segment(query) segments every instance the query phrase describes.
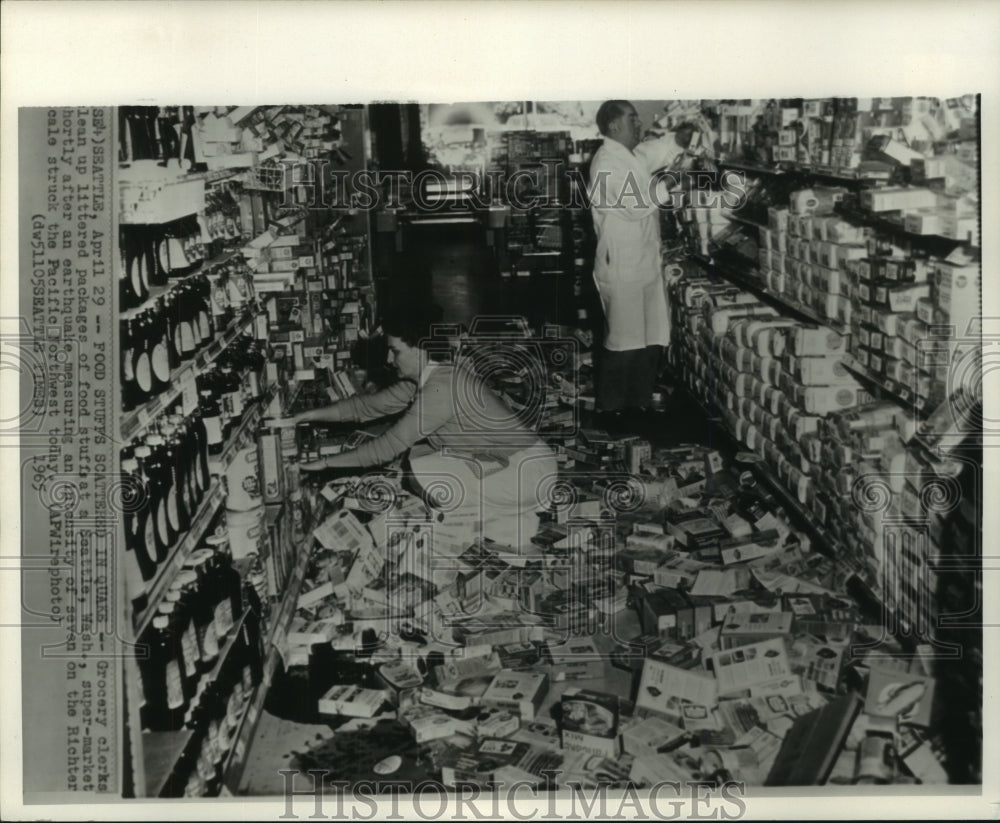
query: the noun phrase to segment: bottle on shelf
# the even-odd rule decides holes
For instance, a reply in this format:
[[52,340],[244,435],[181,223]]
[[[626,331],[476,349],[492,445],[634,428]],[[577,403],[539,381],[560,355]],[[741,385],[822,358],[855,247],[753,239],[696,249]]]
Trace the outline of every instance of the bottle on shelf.
[[148,602],[146,585],[156,574],[155,546],[150,515],[148,482],[140,470],[138,460],[131,456],[125,456],[123,452],[121,466],[131,488],[130,495],[142,503],[123,505],[123,519],[127,565],[127,592],[134,614],[145,610]]
[[[199,391],[200,399],[199,404],[202,422],[206,435],[206,445],[208,454],[217,455],[222,452],[224,444],[222,412],[220,404],[212,388],[204,388]],[[199,386],[205,385],[199,377]]]
[[155,393],[155,384],[151,360],[152,328],[145,311],[130,318],[129,341],[129,349],[123,349],[123,354],[130,357],[130,369],[126,368],[126,372],[130,371],[134,385],[134,406],[139,406],[149,401]]
[[151,533],[155,561],[158,567],[167,558],[172,542],[167,520],[164,482],[160,466],[151,448],[147,445],[141,445],[134,448],[134,455],[139,465],[140,472],[145,478],[149,494],[148,519],[145,530],[146,547],[150,546],[149,539]]
[[199,671],[208,672],[215,667],[219,657],[220,645],[214,622],[214,611],[210,601],[213,594],[207,589],[208,575],[203,563],[192,566],[186,565],[182,571],[178,573],[175,584],[187,601],[187,608],[193,624],[199,651]]
[[149,283],[148,266],[149,248],[140,235],[135,232],[132,227],[122,226],[119,230],[119,267],[118,278],[119,284],[120,308],[124,310],[134,308],[142,304],[149,296]]
[[199,665],[200,657],[194,625],[186,600],[183,596],[178,583],[174,581],[164,596],[164,600],[157,607],[158,615],[168,616],[173,624],[176,638],[180,645],[181,656],[184,664],[183,690],[187,700],[188,712],[184,719],[186,724],[190,718],[190,711],[195,702],[201,677],[201,671]]
[[237,425],[241,421],[244,409],[243,390],[243,384],[241,378],[234,369],[231,358],[227,357],[222,361],[219,369],[221,376],[220,382],[226,399],[227,406],[230,411],[231,425]]
[[160,150],[157,156],[160,166],[167,167],[171,165],[169,161],[174,160],[180,165],[179,139],[177,125],[177,106],[172,106],[158,107],[156,117],[157,135],[159,139]]
[[233,565],[227,535],[216,534],[205,538],[207,549],[211,554],[210,567],[217,598],[214,611],[217,633],[220,638],[228,636],[243,612],[242,587],[242,578]]
[[186,531],[190,524],[181,500],[181,490],[182,480],[179,474],[175,453],[162,434],[150,433],[145,438],[146,444],[152,449],[154,462],[158,467],[160,473],[163,505],[161,509],[164,514],[168,546],[173,546]]
[[195,155],[194,137],[193,132],[196,120],[193,106],[179,106],[179,125],[178,132],[180,141],[179,152],[179,159],[182,170],[197,171],[206,169],[205,163],[199,163]]
[[193,442],[197,457],[197,468],[196,472],[201,490],[201,497],[207,494],[211,485],[211,477],[208,462],[208,435],[202,413],[199,405],[187,418],[191,430]]
[[177,295],[173,289],[165,293],[160,300],[161,310],[166,328],[168,362],[171,372],[179,368],[182,362],[182,353],[183,349],[181,337],[181,331],[178,314]]
[[172,524],[179,535],[185,533],[190,529],[197,506],[196,495],[190,475],[190,461],[186,446],[182,441],[176,425],[170,422],[170,415],[160,420],[160,436],[163,441],[164,460],[171,473],[172,484],[175,490],[176,510]]
[[140,712],[142,728],[155,731],[179,730],[183,727],[189,701],[184,685],[186,675],[180,637],[170,614],[156,614],[140,645],[145,647],[145,657],[138,660],[144,703]]
[[180,414],[171,414],[166,419],[167,425],[172,428],[172,434],[179,440],[177,445],[183,461],[183,470],[189,504],[189,514],[191,519],[203,499],[208,487],[207,472],[207,464],[204,473],[202,469],[202,443],[195,416],[187,417]]
[[169,327],[164,313],[162,309],[162,302],[158,299],[156,304],[145,312],[149,330],[148,334],[150,363],[154,387],[152,393],[157,394],[169,388],[171,373],[169,349]]
[[210,306],[211,298],[210,294],[211,290],[209,279],[205,274],[198,274],[192,281],[192,301],[194,318],[193,323],[202,345],[206,345],[214,339],[216,331]]
[[128,166],[136,161],[157,159],[160,155],[160,147],[157,135],[157,107],[137,106],[124,106],[119,108],[119,161]]
[[135,333],[135,319],[130,313],[124,313],[119,321],[119,328],[121,352],[121,367],[120,371],[122,407],[125,412],[129,412],[140,404],[141,395],[135,375],[135,364],[136,354],[134,349],[138,341],[138,337]]
[[229,265],[215,266],[208,275],[211,297],[210,304],[214,327],[218,333],[228,327],[235,315],[229,297],[228,278],[233,267]]
[[252,695],[254,688],[262,682],[263,678],[264,656],[264,641],[261,618],[254,610],[248,610],[240,629],[241,635],[239,646],[241,650],[241,656],[237,661],[244,693],[248,695]]
[[180,335],[181,357],[182,361],[190,360],[196,354],[198,346],[198,340],[195,329],[196,318],[189,288],[186,283],[175,290],[175,302],[177,319]]
[[263,341],[254,340],[247,343],[243,361],[246,365],[246,383],[248,397],[252,400],[259,399],[263,393],[261,385],[266,359]]

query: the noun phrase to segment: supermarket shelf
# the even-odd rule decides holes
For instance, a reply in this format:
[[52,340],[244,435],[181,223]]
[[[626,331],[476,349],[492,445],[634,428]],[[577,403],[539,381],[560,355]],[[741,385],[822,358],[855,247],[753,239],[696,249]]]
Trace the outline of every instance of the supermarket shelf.
[[213,683],[218,679],[226,660],[239,637],[244,622],[245,622],[248,611],[245,607],[237,620],[236,620],[224,645],[220,650],[218,661],[211,672],[202,681],[208,683]]
[[[190,727],[174,731],[143,732],[144,772],[148,797],[159,797],[165,788],[166,782],[178,760],[183,754],[194,733]],[[239,636],[242,625],[248,614],[245,610],[236,622],[219,654],[219,658],[213,670],[201,680],[202,689],[195,698],[195,706],[204,689],[217,680],[226,661]]]
[[903,224],[881,217],[874,213],[849,204],[841,203],[835,205],[836,213],[849,220],[867,225],[886,233],[904,236],[917,241],[921,241],[930,246],[935,246],[943,256],[956,247],[961,246],[980,248],[975,245],[959,239],[933,234],[921,234],[908,231]]
[[759,175],[782,175],[786,173],[784,169],[776,166],[766,166],[735,160],[720,159],[715,161],[718,165]]
[[181,756],[195,733],[187,728],[174,731],[144,732],[142,738],[143,761],[146,784],[146,797],[158,798],[163,791],[177,761]]
[[934,409],[914,394],[908,391],[898,383],[870,371],[850,355],[846,355],[842,361],[843,366],[849,371],[868,389],[873,389],[876,396],[890,401],[922,418],[927,418]]
[[[217,476],[212,482],[209,491],[199,508],[186,535],[174,548],[170,556],[164,563],[148,588],[147,606],[142,613],[133,615],[136,638],[141,637],[155,615],[157,606],[162,599],[169,584],[185,561],[197,547],[225,498],[224,483]],[[239,428],[229,439],[220,458],[222,473],[232,460],[236,451],[254,429],[259,421],[268,402],[266,398],[245,413]]]
[[765,224],[743,217],[735,213],[726,211],[725,216],[730,220],[736,222],[758,229],[767,228]]
[[147,605],[143,612],[132,615],[136,638],[141,637],[155,616],[157,607],[165,594],[169,582],[173,580],[184,561],[194,551],[225,498],[225,491],[220,481],[215,480],[210,487],[209,493],[203,500],[184,539],[176,545],[147,589]]
[[119,226],[134,225],[140,226],[159,225],[197,214],[205,209],[204,199],[186,197],[179,203],[169,203],[169,196],[154,208],[147,201],[144,208],[140,208],[145,199],[144,188],[151,185],[163,190],[179,187],[189,187],[193,183],[203,183],[202,194],[205,187],[218,184],[243,173],[244,169],[220,169],[201,172],[179,173],[169,177],[155,160],[142,160],[120,169],[116,176],[118,180]]
[[[150,286],[149,295],[144,302],[127,310],[128,314],[139,313],[154,306],[157,299],[168,293],[189,278],[208,273],[217,267],[227,263],[240,253],[239,250],[229,250],[218,255],[210,260],[206,261],[195,271],[183,277],[169,279],[167,284],[162,286]],[[123,315],[127,312],[123,311]]]
[[269,687],[276,671],[280,657],[279,646],[287,635],[295,611],[309,558],[310,537],[296,547],[299,557],[272,625],[269,630],[265,646],[266,658],[261,682],[244,710],[234,741],[223,768],[223,784],[230,793],[235,793],[242,776],[253,735],[260,717]]
[[844,182],[855,182],[873,179],[882,179],[882,175],[872,179],[856,169],[848,169],[830,166],[794,163],[786,163],[788,171],[804,175],[824,177]]
[[239,336],[252,327],[253,315],[249,313],[242,318],[232,322],[223,335],[196,355],[193,359],[182,365],[171,374],[169,387],[142,406],[124,415],[120,427],[120,434],[123,441],[130,441],[144,434],[149,424],[168,407],[180,398],[187,385],[194,382],[198,373],[211,363]]
[[861,383],[884,399],[914,413],[918,420],[917,428],[911,443],[919,446],[929,455],[940,458],[948,456],[963,445],[977,429],[976,420],[981,413],[975,409],[982,401],[982,397],[974,397],[962,392],[930,402],[922,401],[896,382],[873,373],[858,362],[850,355],[846,355],[842,363]]
[[276,391],[276,385],[267,389],[263,395],[252,407],[245,411],[239,426],[226,443],[221,454],[217,459],[209,458],[210,471],[215,463],[219,469],[218,474],[223,474],[232,461],[237,450],[243,447],[250,438],[262,418]]
[[242,174],[245,169],[220,169],[197,172],[182,172],[169,179],[163,175],[163,167],[155,165],[155,161],[138,161],[137,164],[119,168],[116,175],[120,186],[134,185],[140,183],[149,182],[151,178],[149,172],[156,168],[155,180],[167,184],[183,183],[202,180],[208,184],[215,184]]
[[[812,538],[822,545],[826,553],[835,556],[836,545],[833,536],[815,522],[815,516],[802,504],[790,492],[771,471],[765,462],[762,460],[753,464],[754,473],[758,474],[782,505],[804,523]],[[734,433],[725,427],[722,417],[703,402],[695,393],[690,391],[682,377],[675,371],[671,370],[670,374],[677,384],[682,386],[705,416],[733,447],[736,452],[748,452],[747,445],[738,440]]]
[[771,166],[743,162],[738,160],[716,160],[719,165],[759,175],[788,175],[795,174],[805,176],[817,176],[851,183],[880,180],[886,179],[886,174],[882,172],[867,172],[863,170],[830,166],[806,164],[786,161],[778,162]]
[[[881,599],[869,583],[867,571],[852,560],[849,553],[837,538],[824,527],[817,523],[815,515],[782,483],[765,461],[761,460],[753,464],[752,473],[766,486],[768,491],[794,519],[797,526],[807,533],[816,549],[839,564],[848,577],[847,585],[854,597],[871,613],[885,613],[885,608]],[[736,451],[747,451],[746,446],[725,426],[722,418],[712,414],[711,408],[692,392],[688,391],[685,381],[675,372],[671,371],[673,379],[688,392],[693,401],[703,412],[712,425]]]
[[812,309],[785,296],[779,296],[768,290],[766,285],[759,277],[708,257],[692,254],[691,257],[712,272],[737,285],[751,291],[766,302],[780,309],[798,316],[798,318],[811,323],[828,327],[842,334],[849,334],[850,330],[838,321],[821,316]]

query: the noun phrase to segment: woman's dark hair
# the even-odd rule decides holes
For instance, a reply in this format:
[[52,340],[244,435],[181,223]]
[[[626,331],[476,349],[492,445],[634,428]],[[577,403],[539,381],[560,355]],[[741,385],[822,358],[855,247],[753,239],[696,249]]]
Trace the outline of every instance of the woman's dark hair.
[[596,115],[596,123],[600,133],[605,136],[610,123],[622,116],[630,109],[635,107],[629,101],[623,100],[610,100],[603,103],[599,108]]
[[441,323],[443,318],[443,310],[435,303],[425,300],[411,300],[409,301],[395,301],[388,307],[382,319],[382,328],[386,334],[398,338],[411,347],[416,347],[423,341],[432,338],[434,326]]

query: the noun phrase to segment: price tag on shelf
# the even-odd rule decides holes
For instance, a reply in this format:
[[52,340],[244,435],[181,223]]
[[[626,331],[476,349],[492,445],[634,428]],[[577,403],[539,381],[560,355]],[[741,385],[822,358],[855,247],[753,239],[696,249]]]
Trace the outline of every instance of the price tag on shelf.
[[133,435],[138,427],[139,421],[134,417],[130,417],[122,424],[121,431],[121,435],[124,441],[132,440]]
[[182,403],[182,414],[188,416],[198,409],[198,396],[197,383],[193,374],[187,374],[181,385]]

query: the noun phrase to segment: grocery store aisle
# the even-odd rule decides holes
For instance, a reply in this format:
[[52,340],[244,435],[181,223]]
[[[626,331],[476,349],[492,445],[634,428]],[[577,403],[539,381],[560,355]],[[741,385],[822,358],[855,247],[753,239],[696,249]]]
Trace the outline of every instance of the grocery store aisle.
[[[471,326],[477,317],[504,315],[523,316],[536,331],[545,323],[571,322],[567,315],[576,311],[571,305],[572,289],[566,277],[535,275],[529,278],[501,278],[491,247],[487,245],[485,231],[478,225],[455,224],[412,226],[405,231],[404,252],[396,255],[383,292],[387,301],[429,297],[443,308],[445,322]],[[650,440],[657,446],[671,446],[683,443],[699,443],[727,452],[733,449],[731,442],[720,439],[718,430],[686,390],[665,379],[662,387],[663,411],[637,419],[631,433]],[[589,418],[583,421],[584,425],[597,425]]]
[[493,250],[488,244],[485,230],[479,225],[454,224],[409,226],[403,233],[403,251],[384,257],[383,283],[380,298],[382,304],[414,294],[421,297],[429,295],[443,308],[445,321],[471,326],[477,316],[489,315],[524,316],[533,328],[539,329],[546,323],[567,324],[575,320],[575,308],[572,302],[572,285],[567,275],[533,274],[529,277],[501,277]]

